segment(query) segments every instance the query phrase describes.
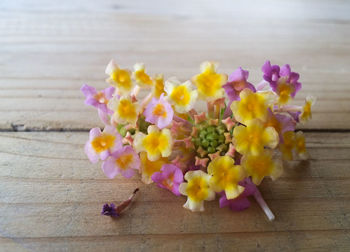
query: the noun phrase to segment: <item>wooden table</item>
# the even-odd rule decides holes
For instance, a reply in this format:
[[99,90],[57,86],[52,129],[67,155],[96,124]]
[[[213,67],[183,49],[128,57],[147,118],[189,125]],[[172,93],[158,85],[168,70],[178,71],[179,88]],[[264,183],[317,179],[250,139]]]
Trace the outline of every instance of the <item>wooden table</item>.
[[[350,251],[350,245],[350,36],[350,2],[346,1],[237,1],[193,1],[179,0],[175,2],[112,0],[87,1],[1,0],[0,5],[0,231],[0,251],[152,251],[227,251],[231,250],[284,251],[306,250],[313,251]],[[297,103],[301,104],[308,93],[318,97],[312,121],[299,127],[306,131],[307,145],[311,158],[305,162],[292,162],[281,179],[274,183],[265,180],[260,188],[266,200],[276,215],[275,222],[269,222],[255,202],[249,210],[235,213],[218,207],[217,201],[207,203],[205,213],[192,213],[182,208],[185,197],[175,197],[154,185],[144,186],[136,179],[107,179],[98,166],[89,163],[83,151],[90,127],[101,126],[95,110],[84,106],[80,86],[85,83],[101,88],[106,86],[104,69],[111,57],[127,68],[138,62],[146,62],[150,73],[164,73],[166,77],[175,75],[184,80],[198,73],[200,61],[213,60],[221,63],[220,70],[229,73],[240,65],[249,70],[251,81],[258,82],[261,78],[260,68],[266,59],[278,64],[289,63],[301,76],[303,90],[297,97]],[[138,185],[141,189],[139,198],[123,217],[115,221],[100,215],[101,205],[106,202],[121,202]]]

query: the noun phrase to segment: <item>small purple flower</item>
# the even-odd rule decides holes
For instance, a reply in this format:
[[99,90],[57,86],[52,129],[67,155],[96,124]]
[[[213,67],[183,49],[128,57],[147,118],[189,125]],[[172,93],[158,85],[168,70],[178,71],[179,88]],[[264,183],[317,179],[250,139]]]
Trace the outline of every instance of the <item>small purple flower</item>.
[[103,205],[103,208],[101,214],[102,215],[114,217],[118,217],[119,215],[116,210],[116,208],[115,204],[111,203],[110,205],[107,203]]
[[93,106],[102,111],[105,113],[111,114],[114,112],[107,108],[108,101],[112,98],[115,88],[113,87],[109,87],[99,92],[93,87],[89,86],[85,84],[81,87],[81,91],[82,91],[86,98],[85,100],[85,104]]
[[220,193],[221,197],[220,197],[219,201],[220,209],[224,207],[229,206],[232,211],[241,211],[249,207],[250,205],[250,201],[246,198],[249,196],[254,195],[257,189],[255,185],[251,180],[250,178],[247,178],[238,183],[242,186],[246,188],[245,189],[237,198],[230,200],[229,201],[226,197],[225,191]]
[[102,169],[106,176],[112,179],[113,178],[118,174],[120,174],[126,178],[130,178],[135,174],[135,170],[139,170],[140,168],[140,161],[139,157],[132,147],[128,145],[129,146],[125,146],[118,150],[112,153],[102,165]]
[[146,121],[156,125],[160,129],[162,129],[169,125],[172,121],[174,113],[172,108],[170,104],[166,101],[164,97],[164,92],[160,97],[159,99],[153,98],[151,102],[148,104],[144,112],[144,116],[146,117]]
[[100,128],[91,128],[89,135],[89,139],[85,145],[85,152],[89,159],[93,163],[97,163],[99,159],[104,160],[112,153],[118,149],[122,148],[122,137],[114,127],[107,125],[101,133]]
[[172,164],[164,164],[162,167],[160,172],[155,172],[151,177],[154,182],[156,182],[159,187],[167,189],[175,194],[175,195],[180,196],[181,194],[179,191],[179,186],[183,181],[183,174],[180,168]]
[[277,83],[280,77],[280,67],[277,65],[271,65],[270,61],[266,61],[262,67],[262,70],[264,74],[263,77],[263,79],[270,83],[271,87],[274,89],[276,89]]
[[229,76],[228,81],[223,87],[230,100],[230,101],[239,100],[240,100],[240,96],[239,95],[242,90],[246,88],[247,88],[251,89],[254,93],[256,90],[253,84],[252,84],[247,81],[249,74],[250,73],[240,67],[237,69]]
[[262,68],[263,73],[264,73],[263,77],[270,85],[273,91],[278,94],[280,97],[279,103],[284,104],[288,101],[290,97],[295,97],[296,93],[300,90],[302,85],[298,82],[299,78],[299,74],[291,71],[291,67],[287,64],[281,67],[281,68],[277,65],[271,65],[270,61],[266,61]]
[[289,113],[295,121],[295,122],[299,122],[301,120],[299,118],[301,114],[301,111],[288,111],[288,115]]

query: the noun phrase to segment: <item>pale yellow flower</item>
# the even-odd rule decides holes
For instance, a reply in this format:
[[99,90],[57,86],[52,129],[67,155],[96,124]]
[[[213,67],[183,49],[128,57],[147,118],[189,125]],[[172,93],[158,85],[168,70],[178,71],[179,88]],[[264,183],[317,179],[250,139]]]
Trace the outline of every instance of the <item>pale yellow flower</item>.
[[143,151],[147,152],[147,158],[151,161],[155,161],[162,157],[169,157],[171,153],[172,147],[173,142],[170,130],[165,128],[160,131],[155,125],[150,125],[148,128],[148,134],[146,135],[140,132],[137,132],[134,139],[134,147],[137,152]]
[[250,175],[254,184],[259,185],[265,176],[270,176],[274,180],[278,178],[282,174],[283,170],[282,162],[278,159],[274,159],[272,155],[272,150],[265,149],[261,154],[256,156],[250,155],[245,155],[242,157],[241,164],[249,177]]
[[220,98],[224,97],[224,91],[223,86],[227,80],[227,74],[220,74],[216,72],[216,65],[212,62],[203,62],[201,65],[201,73],[197,75],[192,78],[193,83],[197,86],[199,98],[208,101],[213,101]]
[[187,182],[180,184],[179,189],[180,193],[187,196],[187,200],[184,207],[192,211],[204,211],[204,200],[209,201],[215,199],[215,193],[212,189],[210,183],[211,176],[204,172],[200,170],[194,171],[188,171],[184,177]]
[[110,85],[115,86],[118,90],[120,94],[125,95],[132,91],[134,84],[131,77],[131,73],[132,72],[127,69],[122,69],[113,61],[115,60],[111,60],[107,66],[105,72],[110,76],[106,80]]
[[192,90],[190,81],[187,81],[183,83],[180,83],[177,79],[173,78],[174,79],[170,79],[165,82],[165,92],[166,92],[168,96],[167,97],[169,101],[173,106],[174,104],[175,111],[179,113],[185,113],[192,109],[198,95],[198,94],[197,90]]

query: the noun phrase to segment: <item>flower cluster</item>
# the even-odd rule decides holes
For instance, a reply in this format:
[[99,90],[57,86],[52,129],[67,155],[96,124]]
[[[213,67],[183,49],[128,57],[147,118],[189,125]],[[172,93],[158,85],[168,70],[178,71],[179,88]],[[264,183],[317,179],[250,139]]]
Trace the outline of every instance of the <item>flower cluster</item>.
[[[282,160],[292,160],[294,156],[303,159],[307,158],[304,135],[301,131],[295,132],[296,124],[311,119],[311,108],[315,99],[307,96],[304,106],[290,105],[291,101],[300,90],[299,74],[292,71],[289,65],[280,66],[272,65],[268,60],[262,67],[263,79],[256,87],[248,81],[249,73],[240,67],[228,75],[218,72],[216,63],[210,62],[202,63],[199,74],[184,82],[172,77],[165,80],[162,74],[152,76],[146,72],[144,64],[135,64],[133,71],[120,67],[112,60],[106,69],[108,88],[99,91],[85,84],[81,89],[86,97],[85,103],[98,109],[98,114],[105,126],[102,132],[99,127],[91,129],[89,139],[85,146],[85,151],[92,164],[102,160],[102,171],[111,179],[119,174],[128,179],[141,173],[140,179],[146,184],[155,183],[160,187],[168,190],[177,196],[183,195],[188,197],[184,207],[192,211],[204,211],[204,201],[214,200],[218,195],[221,207],[229,206],[233,210],[243,210],[249,206],[248,196],[253,195],[272,220],[273,216],[257,188],[264,178],[269,177],[274,180],[281,176],[283,169]],[[207,105],[206,111],[201,111],[194,108],[197,101],[204,101]],[[114,206],[105,205],[104,210],[109,215],[115,215]]]

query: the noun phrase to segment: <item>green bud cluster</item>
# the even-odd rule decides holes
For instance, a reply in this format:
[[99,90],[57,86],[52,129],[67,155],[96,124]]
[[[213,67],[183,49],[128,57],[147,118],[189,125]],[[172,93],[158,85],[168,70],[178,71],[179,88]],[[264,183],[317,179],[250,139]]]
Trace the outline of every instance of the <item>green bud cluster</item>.
[[198,132],[197,136],[193,137],[192,140],[197,150],[200,147],[204,150],[209,154],[217,152],[219,149],[224,155],[228,149],[228,145],[226,144],[225,143],[225,138],[224,133],[228,132],[226,129],[225,125],[222,124],[217,126],[211,125],[207,125],[206,123],[198,126]]
[[144,115],[140,116],[137,122],[138,127],[140,132],[147,134],[147,130],[149,125],[151,125],[150,123],[145,121],[145,117],[143,116]]

